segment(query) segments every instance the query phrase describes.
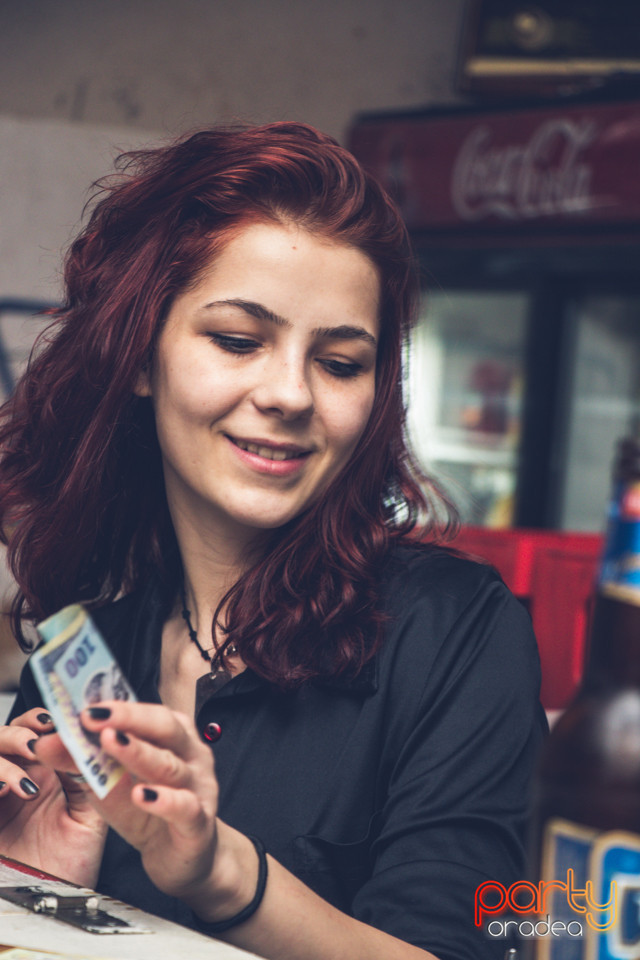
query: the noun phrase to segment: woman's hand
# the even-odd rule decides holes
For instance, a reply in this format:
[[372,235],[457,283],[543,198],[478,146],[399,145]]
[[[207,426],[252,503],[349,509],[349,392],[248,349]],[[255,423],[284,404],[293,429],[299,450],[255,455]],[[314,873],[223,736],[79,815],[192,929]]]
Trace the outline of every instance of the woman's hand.
[[[196,909],[206,903],[207,914],[230,915],[251,899],[255,882],[255,854],[251,842],[216,820],[218,793],[211,750],[200,740],[194,724],[187,716],[163,706],[122,701],[111,701],[86,709],[81,716],[87,729],[99,732],[102,748],[124,765],[126,773],[103,801],[92,796],[92,803],[116,831],[140,852],[144,868],[155,885],[164,892],[182,900]],[[227,842],[232,834],[241,841]],[[247,859],[252,868],[245,869]]]
[[[106,834],[106,824],[87,799],[87,788],[72,777],[76,768],[53,729],[51,718],[42,708],[35,708],[13,719],[10,725],[0,727],[0,780],[3,784],[0,794],[0,853],[82,885],[93,886],[96,882]],[[38,762],[41,752],[46,753],[53,763],[71,773],[60,773]]]
[[[81,716],[84,727],[100,733],[101,747],[123,764],[126,773],[103,801],[88,793],[97,811],[140,853],[145,870],[157,888],[184,901],[205,921],[215,922],[236,916],[254,897],[259,866],[252,841],[217,818],[218,790],[211,751],[200,739],[191,719],[164,706],[113,700],[88,708]],[[433,955],[343,914],[311,891],[273,859],[269,857],[269,875],[264,898],[251,918],[223,935],[224,939],[264,957],[282,960],[437,960]],[[48,745],[55,737],[43,737],[36,746],[37,754],[55,754]]]
[[[101,747],[124,765],[125,774],[103,801],[90,793],[91,803],[122,837],[139,850],[145,870],[158,889],[183,901],[205,921],[215,922],[236,916],[255,896],[258,872],[257,852],[249,839],[217,818],[218,789],[211,750],[200,740],[194,724],[187,716],[164,706],[123,701],[111,701],[91,706],[81,714],[83,726],[100,734]],[[252,917],[222,937],[263,957],[284,960],[437,960],[434,956],[345,915],[317,896],[271,857],[265,897]],[[36,746],[37,755],[50,753],[49,743],[54,737],[43,737]]]

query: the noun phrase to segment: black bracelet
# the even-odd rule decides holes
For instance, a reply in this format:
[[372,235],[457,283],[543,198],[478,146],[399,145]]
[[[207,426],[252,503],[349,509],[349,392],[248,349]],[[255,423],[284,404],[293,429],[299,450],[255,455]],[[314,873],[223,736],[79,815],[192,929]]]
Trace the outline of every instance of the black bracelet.
[[247,906],[234,916],[217,922],[206,922],[193,913],[196,929],[205,934],[215,935],[245,922],[256,912],[262,901],[266,887],[268,870],[266,853],[263,843],[257,838],[253,836],[248,836],[255,848],[258,856],[259,866],[257,884],[254,897]]

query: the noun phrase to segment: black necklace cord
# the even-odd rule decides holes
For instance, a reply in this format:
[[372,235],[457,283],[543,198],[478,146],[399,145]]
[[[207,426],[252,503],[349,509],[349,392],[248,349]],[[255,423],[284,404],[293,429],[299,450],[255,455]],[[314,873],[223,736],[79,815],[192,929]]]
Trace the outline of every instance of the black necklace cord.
[[197,633],[192,623],[189,609],[187,607],[186,592],[183,584],[181,594],[182,606],[181,615],[186,625],[191,642],[193,642],[199,651],[202,658],[207,662],[212,664],[212,670],[216,664],[223,668],[223,658],[226,656],[235,656],[238,651],[234,643],[216,650],[214,656],[201,645]]
[[182,598],[182,616],[187,628],[191,642],[193,642],[199,651],[202,658],[207,662],[211,662],[212,658],[210,653],[201,646],[197,633],[192,624],[190,612],[187,607],[186,596],[185,590],[183,585],[181,596]]

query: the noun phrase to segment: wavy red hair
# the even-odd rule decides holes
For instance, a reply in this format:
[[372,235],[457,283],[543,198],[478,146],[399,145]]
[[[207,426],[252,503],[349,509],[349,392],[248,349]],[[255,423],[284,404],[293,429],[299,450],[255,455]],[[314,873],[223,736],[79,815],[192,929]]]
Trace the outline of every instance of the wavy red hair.
[[245,662],[266,678],[286,688],[313,677],[358,672],[381,640],[378,574],[391,540],[406,537],[420,515],[435,534],[434,488],[416,474],[404,441],[401,378],[402,342],[417,303],[416,275],[407,232],[396,208],[375,180],[337,142],[304,124],[280,123],[261,127],[205,130],[165,147],[123,154],[115,175],[99,182],[87,225],[68,251],[64,274],[66,294],[14,394],[3,409],[0,424],[0,527],[19,592],[12,612],[19,637],[21,617],[43,618],[71,601],[99,607],[157,574],[176,592],[180,585],[180,560],[165,501],[160,457],[149,400],[133,394],[139,373],[152,359],[156,339],[174,297],[194,282],[210,259],[238,229],[251,222],[296,222],[315,233],[357,247],[377,265],[381,281],[381,324],[375,399],[371,418],[349,463],[315,506],[275,534],[263,559],[247,571],[224,599],[227,641],[237,643]]

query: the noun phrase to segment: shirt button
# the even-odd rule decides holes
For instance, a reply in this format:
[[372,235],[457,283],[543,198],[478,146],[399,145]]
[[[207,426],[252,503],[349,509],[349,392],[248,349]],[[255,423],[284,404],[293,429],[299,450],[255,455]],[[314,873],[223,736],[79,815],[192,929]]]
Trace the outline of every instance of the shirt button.
[[215,742],[219,740],[222,734],[222,728],[218,723],[210,722],[203,728],[203,734],[206,739],[211,742]]

